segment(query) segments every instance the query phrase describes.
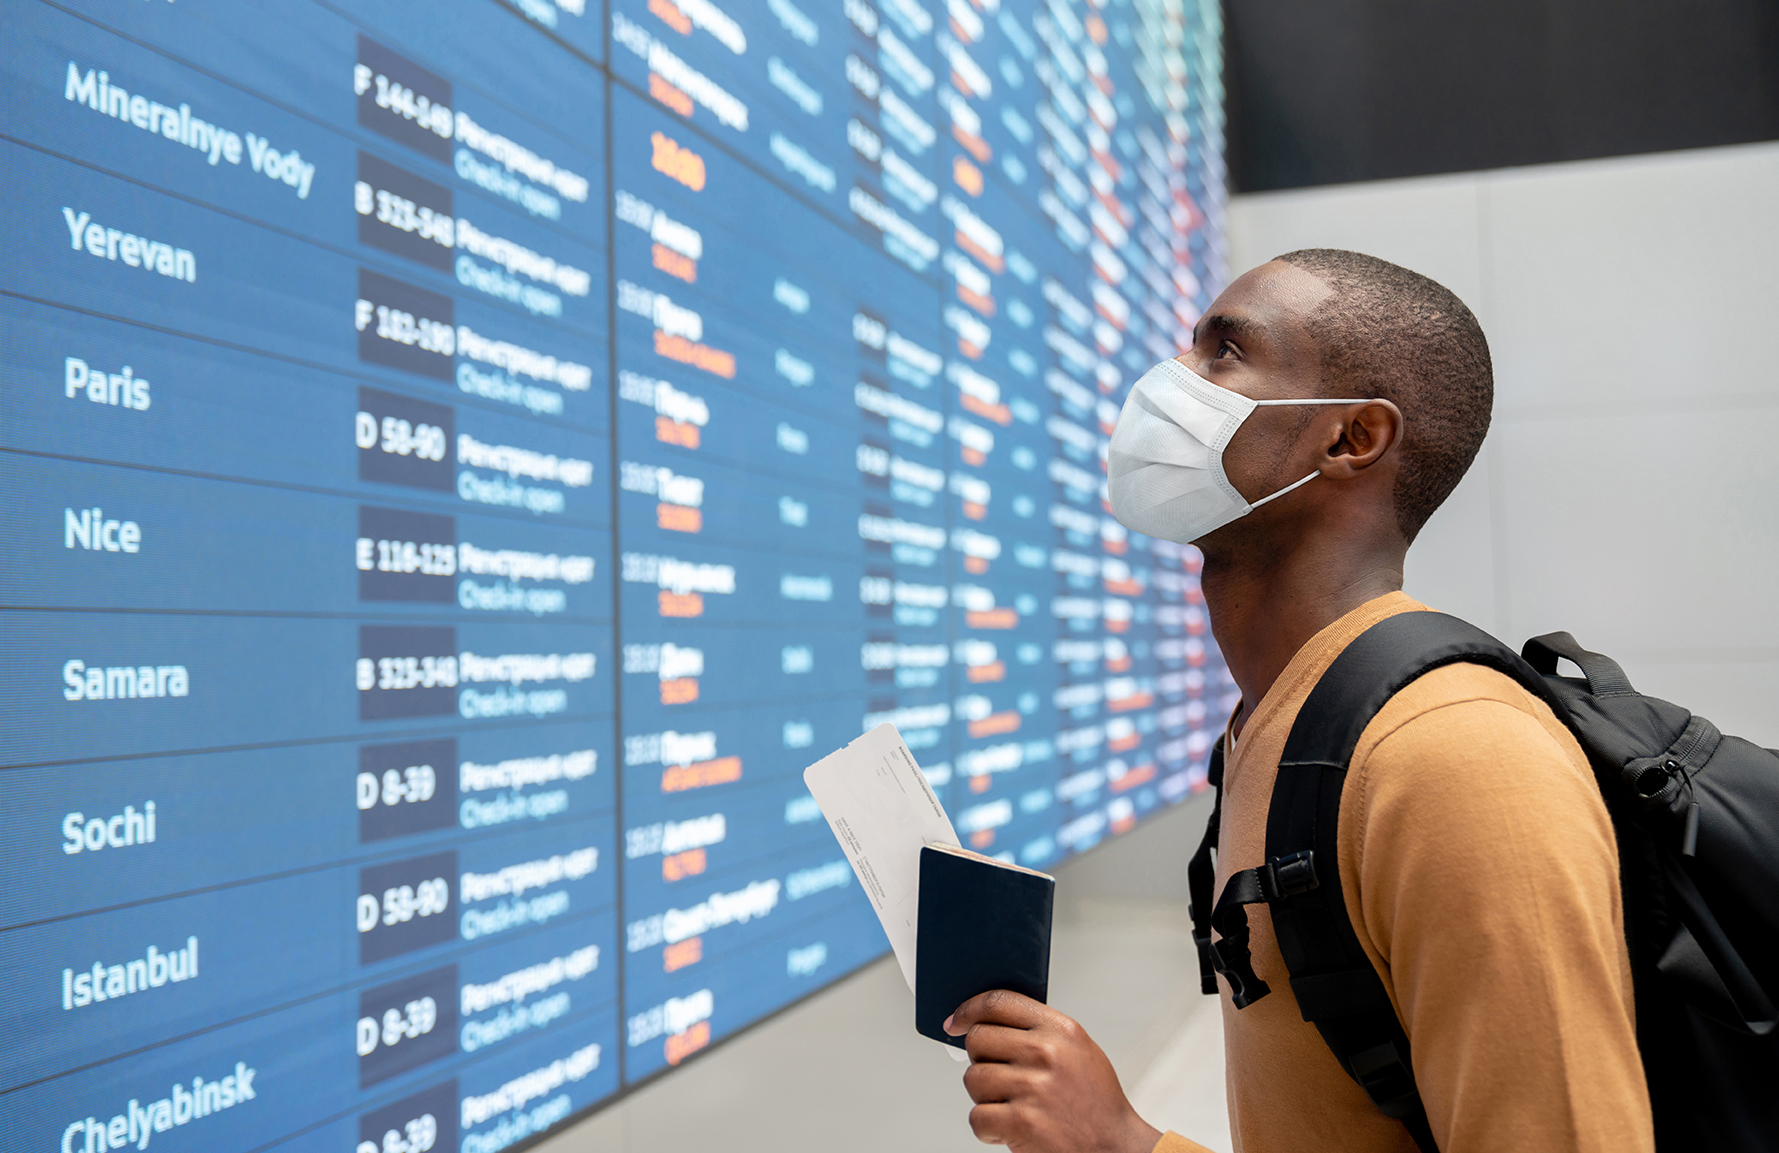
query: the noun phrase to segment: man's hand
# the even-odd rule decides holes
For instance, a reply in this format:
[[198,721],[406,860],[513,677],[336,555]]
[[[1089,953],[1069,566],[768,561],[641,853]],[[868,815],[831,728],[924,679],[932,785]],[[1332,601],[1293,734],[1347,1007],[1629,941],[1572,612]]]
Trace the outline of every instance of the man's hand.
[[950,1035],[964,1035],[971,1062],[963,1083],[975,1104],[969,1120],[976,1137],[984,1143],[1007,1145],[1017,1153],[1150,1153],[1162,1134],[1141,1120],[1131,1107],[1106,1056],[1074,1020],[1030,998],[1000,989],[967,1000],[944,1025]]

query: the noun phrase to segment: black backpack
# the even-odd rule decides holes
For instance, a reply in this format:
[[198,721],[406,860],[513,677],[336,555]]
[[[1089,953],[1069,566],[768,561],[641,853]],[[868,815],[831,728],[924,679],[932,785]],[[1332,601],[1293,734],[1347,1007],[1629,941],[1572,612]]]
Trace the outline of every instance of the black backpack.
[[[1402,1121],[1422,1151],[1437,1149],[1416,1087],[1408,1038],[1352,927],[1338,877],[1337,820],[1348,761],[1363,730],[1394,693],[1430,670],[1458,661],[1498,669],[1544,700],[1571,729],[1591,761],[1616,831],[1636,1005],[1638,1038],[1654,1112],[1657,1149],[1734,1153],[1779,1150],[1779,836],[1779,753],[1729,735],[1677,705],[1637,693],[1615,661],[1582,649],[1568,632],[1527,641],[1523,658],[1486,633],[1449,615],[1415,611],[1393,616],[1367,630],[1339,656],[1310,693],[1286,741],[1268,813],[1264,865],[1234,874],[1212,906],[1222,792],[1222,741],[1213,750],[1209,774],[1218,802],[1189,871],[1192,922],[1205,994],[1218,994],[1214,972],[1225,975],[1238,1010],[1269,994],[1251,966],[1246,905],[1266,902],[1298,1005],[1348,1073],[1384,1114]],[[1580,667],[1580,679],[1555,675],[1559,657]]]

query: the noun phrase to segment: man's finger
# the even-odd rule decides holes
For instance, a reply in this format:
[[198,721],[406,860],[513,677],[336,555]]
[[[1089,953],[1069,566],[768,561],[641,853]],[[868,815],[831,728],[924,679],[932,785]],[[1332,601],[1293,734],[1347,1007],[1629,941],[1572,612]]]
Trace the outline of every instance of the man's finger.
[[1032,1073],[1018,1066],[991,1062],[972,1064],[963,1076],[963,1084],[972,1101],[978,1104],[989,1104],[1012,1101],[1033,1091]]
[[965,1048],[973,1062],[1026,1062],[1033,1054],[1031,1031],[992,1024],[980,1023],[971,1027],[965,1039]]
[[1017,1028],[1032,1028],[1046,1021],[1053,1011],[1031,998],[1006,990],[992,990],[972,998],[957,1009],[945,1027],[953,1036],[966,1033],[972,1025],[983,1022]]
[[985,1144],[1008,1145],[1021,1138],[1018,1128],[1018,1118],[1014,1106],[1003,1103],[977,1104],[969,1113],[969,1122],[973,1132],[979,1141]]

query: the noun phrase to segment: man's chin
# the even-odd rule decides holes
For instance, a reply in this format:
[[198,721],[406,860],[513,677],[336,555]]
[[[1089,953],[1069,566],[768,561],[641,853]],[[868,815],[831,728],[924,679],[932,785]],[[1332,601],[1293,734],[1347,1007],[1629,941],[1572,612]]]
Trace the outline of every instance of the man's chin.
[[1186,543],[1196,547],[1203,553],[1207,564],[1211,563],[1214,558],[1228,554],[1240,548],[1239,520],[1211,530]]

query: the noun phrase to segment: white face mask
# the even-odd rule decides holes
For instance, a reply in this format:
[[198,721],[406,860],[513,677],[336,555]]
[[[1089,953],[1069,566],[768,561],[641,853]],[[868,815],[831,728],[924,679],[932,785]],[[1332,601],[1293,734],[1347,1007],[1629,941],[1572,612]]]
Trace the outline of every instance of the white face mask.
[[1209,382],[1174,359],[1158,363],[1133,385],[1112,435],[1109,450],[1109,495],[1114,517],[1131,530],[1186,545],[1316,478],[1316,471],[1250,505],[1224,473],[1222,454],[1238,428],[1257,406],[1359,404],[1357,399],[1255,400]]

